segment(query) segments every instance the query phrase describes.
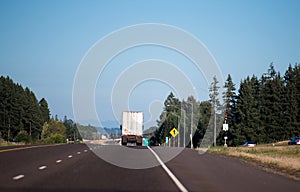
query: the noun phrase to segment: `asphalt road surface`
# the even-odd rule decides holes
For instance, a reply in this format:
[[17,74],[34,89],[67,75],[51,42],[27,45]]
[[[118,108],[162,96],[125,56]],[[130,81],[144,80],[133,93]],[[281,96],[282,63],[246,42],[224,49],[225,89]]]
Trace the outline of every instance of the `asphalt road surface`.
[[[152,152],[147,147],[131,148],[131,155],[138,154],[137,157],[132,158],[125,153],[124,147],[119,146],[101,145],[87,146],[83,144],[64,144],[66,145],[48,146],[28,146],[27,148],[19,147],[9,148],[11,147],[0,148],[0,191],[53,191],[57,192],[62,191],[160,191],[228,191],[232,192],[249,191],[296,191],[300,190],[300,182],[281,176],[266,172],[260,169],[247,164],[237,159],[209,154],[200,154],[196,151],[189,149],[185,149],[174,158],[162,165]],[[119,158],[121,163],[133,161],[138,161],[149,162],[153,167],[145,169],[130,169],[118,166],[116,161],[112,164],[100,158],[96,155],[99,151],[104,154],[110,154],[110,158]],[[153,152],[159,157],[161,161],[167,161],[166,158],[171,149],[165,148],[153,148]],[[136,162],[136,167],[143,166]],[[170,170],[170,174],[165,170]],[[181,184],[184,188],[179,188]]]

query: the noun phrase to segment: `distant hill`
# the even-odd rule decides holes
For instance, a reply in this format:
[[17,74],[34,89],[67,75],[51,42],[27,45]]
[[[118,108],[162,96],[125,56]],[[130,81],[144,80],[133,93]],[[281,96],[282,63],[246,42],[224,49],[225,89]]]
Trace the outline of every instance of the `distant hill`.
[[120,128],[120,123],[117,121],[108,120],[106,121],[101,122],[102,126],[102,127],[109,128]]
[[121,131],[120,128],[104,128],[104,129],[106,133],[106,134],[111,135],[111,134],[119,136],[121,135]]
[[157,131],[155,130],[159,128],[155,126],[154,126],[152,127],[151,127],[143,131],[143,135],[145,136],[146,135],[151,135],[155,133],[153,132]]

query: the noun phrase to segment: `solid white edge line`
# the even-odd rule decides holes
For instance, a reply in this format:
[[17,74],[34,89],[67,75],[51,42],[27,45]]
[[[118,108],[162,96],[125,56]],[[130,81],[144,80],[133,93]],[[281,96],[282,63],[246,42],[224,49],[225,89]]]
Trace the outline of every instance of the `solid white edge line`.
[[159,157],[148,145],[147,147],[152,153],[156,158],[160,164],[170,177],[180,190],[180,191],[184,192],[188,192],[188,191],[183,185],[175,176],[168,168]]
[[13,176],[13,180],[17,180],[21,179],[25,177],[25,175],[18,175],[14,177]]

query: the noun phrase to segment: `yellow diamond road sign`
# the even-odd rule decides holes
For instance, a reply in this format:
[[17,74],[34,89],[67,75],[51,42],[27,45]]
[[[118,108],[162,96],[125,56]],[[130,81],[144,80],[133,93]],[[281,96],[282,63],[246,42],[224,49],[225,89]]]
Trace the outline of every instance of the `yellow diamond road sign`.
[[177,129],[175,128],[173,128],[170,132],[170,134],[174,137],[176,137],[178,134],[179,133]]

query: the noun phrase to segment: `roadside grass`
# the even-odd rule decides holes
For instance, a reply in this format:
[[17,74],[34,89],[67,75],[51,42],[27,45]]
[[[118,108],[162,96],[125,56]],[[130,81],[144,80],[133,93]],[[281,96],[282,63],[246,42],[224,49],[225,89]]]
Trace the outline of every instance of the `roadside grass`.
[[257,162],[261,164],[265,167],[272,169],[280,170],[288,174],[292,175],[298,179],[300,179],[300,146],[295,145],[289,146],[285,143],[282,142],[278,144],[276,143],[273,147],[273,144],[262,145],[258,145],[252,148],[244,147],[212,147],[206,152],[224,155],[237,157],[245,160],[253,162]]
[[14,142],[0,141],[0,146],[14,146],[19,145],[23,145],[26,143],[20,142],[18,143]]

